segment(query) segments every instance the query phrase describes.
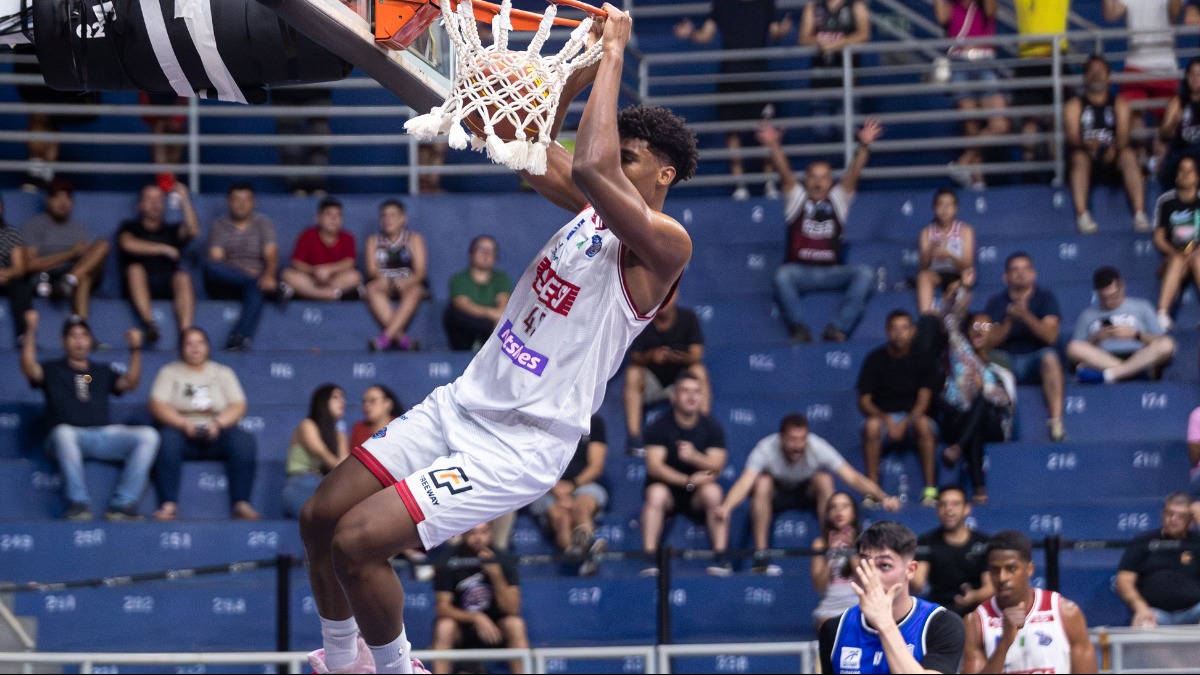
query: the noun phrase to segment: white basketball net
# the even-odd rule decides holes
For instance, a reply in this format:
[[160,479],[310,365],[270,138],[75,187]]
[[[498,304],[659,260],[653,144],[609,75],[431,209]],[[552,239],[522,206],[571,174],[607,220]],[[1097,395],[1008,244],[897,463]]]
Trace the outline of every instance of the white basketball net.
[[[451,148],[484,150],[493,162],[537,175],[545,174],[550,135],[564,85],[572,71],[594,64],[601,57],[601,40],[584,50],[592,19],[584,18],[559,53],[542,57],[540,50],[547,39],[556,13],[556,5],[549,4],[529,48],[521,52],[507,49],[510,28],[511,0],[503,0],[500,13],[492,19],[493,45],[483,48],[470,0],[461,0],[455,13],[449,0],[440,0],[443,21],[454,49],[456,66],[449,97],[442,106],[435,107],[427,114],[412,118],[404,125],[407,132],[423,140],[446,134]],[[473,112],[484,121],[484,139],[466,132],[460,123]],[[495,135],[494,129],[503,120],[516,128],[516,140],[507,142]]]

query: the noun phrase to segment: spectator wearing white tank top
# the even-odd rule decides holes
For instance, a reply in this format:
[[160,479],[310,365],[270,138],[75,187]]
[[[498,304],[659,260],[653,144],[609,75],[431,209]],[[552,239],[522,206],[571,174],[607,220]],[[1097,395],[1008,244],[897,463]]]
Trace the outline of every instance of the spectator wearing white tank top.
[[916,286],[917,303],[920,314],[939,315],[934,303],[935,292],[940,289],[945,297],[951,297],[960,288],[972,288],[975,283],[975,233],[972,226],[958,220],[958,199],[952,189],[942,188],[935,193],[933,204],[935,218],[921,233],[919,239],[919,269]]
[[[1178,91],[1179,66],[1175,50],[1175,38],[1171,27],[1179,20],[1182,10],[1183,0],[1103,0],[1103,12],[1106,22],[1116,22],[1124,18],[1126,26],[1131,34],[1128,41],[1129,53],[1125,61],[1124,72],[1139,79],[1124,83],[1120,89],[1121,96],[1128,101],[1172,98]],[[1132,128],[1135,135],[1145,127],[1145,114],[1133,115]],[[1162,119],[1165,106],[1156,104],[1148,109],[1156,123]],[[1144,160],[1145,149],[1139,148]]]

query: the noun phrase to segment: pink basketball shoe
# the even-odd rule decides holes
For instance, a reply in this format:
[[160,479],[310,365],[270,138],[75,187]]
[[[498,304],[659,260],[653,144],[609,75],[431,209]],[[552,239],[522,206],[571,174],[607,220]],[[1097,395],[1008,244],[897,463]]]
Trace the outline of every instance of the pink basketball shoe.
[[325,661],[325,649],[319,649],[310,653],[308,659],[314,673],[319,674],[359,674],[374,675],[376,671],[376,665],[370,650],[361,636],[357,639],[358,649],[358,654],[354,662],[345,668],[330,671]]

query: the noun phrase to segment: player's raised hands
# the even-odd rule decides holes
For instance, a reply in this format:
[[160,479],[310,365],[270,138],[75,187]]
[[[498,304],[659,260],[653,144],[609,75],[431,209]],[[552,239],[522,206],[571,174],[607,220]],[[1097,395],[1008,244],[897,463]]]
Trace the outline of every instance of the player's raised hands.
[[630,39],[632,30],[632,21],[628,13],[609,3],[604,3],[603,8],[608,17],[604,20],[603,37],[605,48],[611,50],[623,51]]

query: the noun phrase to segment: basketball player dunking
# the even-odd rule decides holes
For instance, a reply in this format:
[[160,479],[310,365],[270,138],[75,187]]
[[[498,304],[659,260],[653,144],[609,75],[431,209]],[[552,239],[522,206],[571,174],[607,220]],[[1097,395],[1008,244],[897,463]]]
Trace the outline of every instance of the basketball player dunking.
[[1034,571],[1031,543],[1025,535],[1014,531],[1003,531],[992,537],[986,548],[987,570],[997,595],[981,605],[967,617],[962,673],[1097,673],[1096,655],[1088,635],[1085,617],[1078,605],[1054,592],[1033,588],[1030,583]]
[[624,50],[631,34],[630,16],[606,3],[603,56],[598,65],[568,83],[560,110],[594,78],[594,85],[581,120],[574,157],[560,146],[552,145],[545,176],[525,176],[544,197],[576,214],[539,252],[517,284],[498,327],[459,379],[432,392],[427,399],[361,445],[326,478],[302,511],[301,526],[314,596],[321,619],[324,651],[313,653],[314,668],[346,672],[413,672],[403,621],[404,593],[388,558],[406,548],[432,547],[478,524],[522,508],[547,492],[563,473],[631,342],[671,294],[691,254],[691,241],[683,226],[661,212],[669,187],[694,174],[697,158],[694,134],[666,109],[641,107],[617,111]]

